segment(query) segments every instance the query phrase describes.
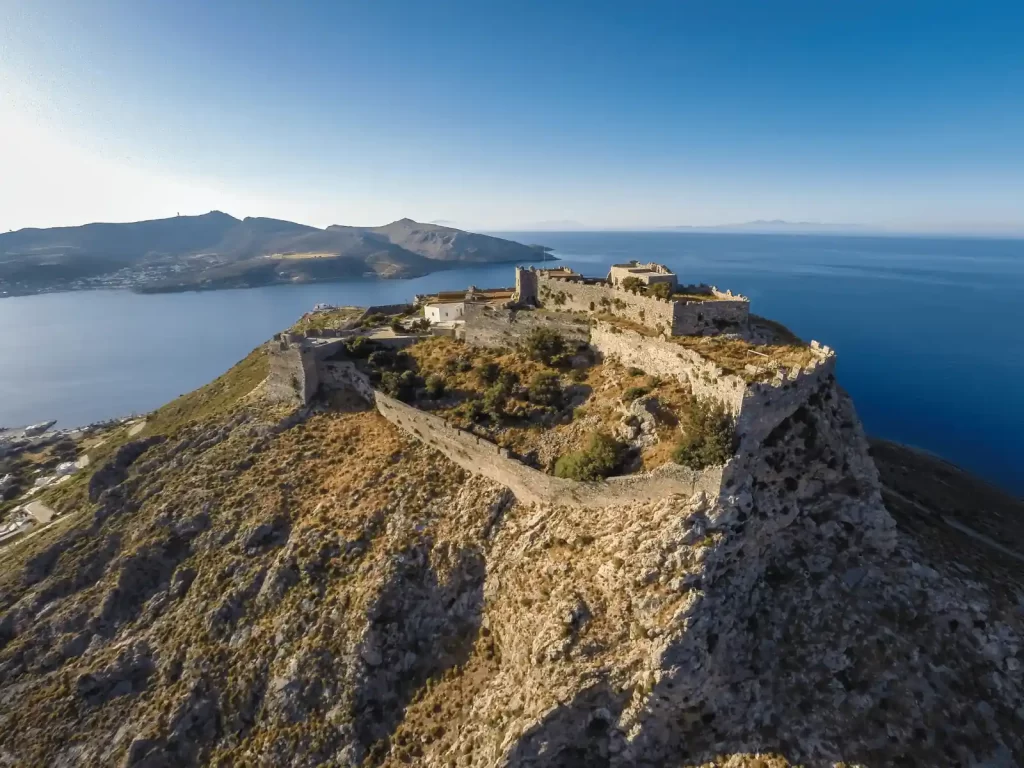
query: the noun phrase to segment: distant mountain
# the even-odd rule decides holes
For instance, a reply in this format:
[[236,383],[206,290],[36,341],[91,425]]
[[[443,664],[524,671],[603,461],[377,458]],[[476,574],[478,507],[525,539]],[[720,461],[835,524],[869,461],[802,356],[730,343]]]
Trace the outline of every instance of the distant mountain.
[[858,224],[827,223],[806,221],[794,222],[782,220],[757,220],[748,222],[730,224],[706,226],[699,226],[681,225],[661,228],[676,231],[715,232],[780,233],[802,234],[825,233],[852,233],[866,231],[866,227]]
[[365,229],[335,225],[328,227],[328,232],[356,232],[369,233],[384,239],[393,244],[430,260],[482,263],[505,262],[535,258],[538,254],[536,249],[513,241],[486,235],[477,234],[434,224],[422,224],[406,218],[381,227]]
[[0,235],[0,295],[123,284],[143,290],[163,290],[232,287],[273,283],[330,280],[372,274],[383,277],[415,277],[458,264],[527,261],[537,258],[542,248],[443,226],[403,219],[381,227],[355,227],[336,225],[323,229],[271,218],[247,218],[240,220],[216,210],[208,214],[120,224],[91,224],[82,226],[21,230]]

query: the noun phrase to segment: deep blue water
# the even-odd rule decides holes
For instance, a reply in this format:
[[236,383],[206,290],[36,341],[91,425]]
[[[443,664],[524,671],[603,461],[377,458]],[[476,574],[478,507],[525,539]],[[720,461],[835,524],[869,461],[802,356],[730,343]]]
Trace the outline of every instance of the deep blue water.
[[[649,233],[513,233],[514,240],[548,244],[568,264],[587,274],[605,274],[608,264],[633,258],[663,262],[677,270],[683,282],[709,282],[750,296],[753,312],[783,321],[802,337],[819,339],[837,349],[839,382],[851,393],[869,433],[925,448],[1019,493],[1024,492],[1024,344],[1024,240],[1009,240]],[[53,418],[68,426],[150,409],[211,379],[319,301],[343,304],[393,303],[433,290],[513,284],[511,265],[458,269],[408,281],[369,281],[201,293],[138,295],[125,292],[77,292],[0,300],[0,425],[17,425]]]

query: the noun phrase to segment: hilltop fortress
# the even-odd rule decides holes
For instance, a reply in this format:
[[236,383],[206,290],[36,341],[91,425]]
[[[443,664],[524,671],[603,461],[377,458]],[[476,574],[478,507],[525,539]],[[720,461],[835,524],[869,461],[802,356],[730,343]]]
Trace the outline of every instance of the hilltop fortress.
[[[509,487],[523,501],[542,503],[574,503],[600,506],[703,491],[716,496],[723,492],[743,457],[752,457],[773,430],[808,402],[817,402],[834,383],[835,352],[815,341],[805,345],[778,325],[749,314],[749,298],[705,285],[680,286],[675,275],[662,265],[633,263],[613,266],[607,279],[587,278],[563,267],[549,270],[516,268],[514,292],[471,290],[445,298],[463,298],[462,323],[432,329],[436,333],[456,336],[472,346],[515,348],[537,327],[550,328],[600,360],[615,360],[651,375],[674,378],[687,385],[695,397],[720,402],[735,419],[736,455],[726,466],[697,471],[670,463],[651,471],[586,483],[557,478],[526,465],[502,447],[375,389],[368,377],[344,353],[345,344],[362,335],[382,349],[400,349],[423,339],[422,335],[385,330],[368,332],[361,321],[371,316],[395,317],[414,311],[410,305],[371,307],[344,328],[280,334],[268,345],[271,359],[268,390],[274,398],[306,404],[320,391],[351,390],[375,405],[384,417],[418,439],[434,447],[471,472],[484,475]],[[662,284],[661,296],[649,295],[651,286]]]

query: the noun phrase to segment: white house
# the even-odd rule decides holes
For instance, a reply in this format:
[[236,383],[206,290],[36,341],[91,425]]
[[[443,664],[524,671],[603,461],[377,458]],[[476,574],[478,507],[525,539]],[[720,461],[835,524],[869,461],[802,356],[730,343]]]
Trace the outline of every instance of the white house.
[[444,322],[459,321],[463,320],[464,306],[464,302],[453,302],[449,303],[435,303],[426,305],[424,309],[424,317],[432,324]]

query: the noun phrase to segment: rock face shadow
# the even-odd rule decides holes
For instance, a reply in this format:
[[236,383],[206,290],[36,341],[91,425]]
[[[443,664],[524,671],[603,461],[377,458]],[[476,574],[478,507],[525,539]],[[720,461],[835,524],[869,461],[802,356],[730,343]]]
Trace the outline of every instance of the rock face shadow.
[[553,710],[542,721],[522,735],[502,765],[509,768],[600,768],[611,766],[613,755],[622,748],[622,736],[613,728],[630,696],[630,691],[615,691],[605,680],[579,692],[572,701]]
[[404,551],[400,563],[368,613],[368,627],[358,648],[362,669],[357,675],[353,700],[353,720],[356,739],[373,765],[379,763],[387,753],[390,739],[417,691],[431,679],[440,677],[446,670],[465,663],[471,654],[482,618],[485,565],[483,555],[476,549],[467,548],[448,554],[449,566],[439,575],[440,558],[428,542]]

